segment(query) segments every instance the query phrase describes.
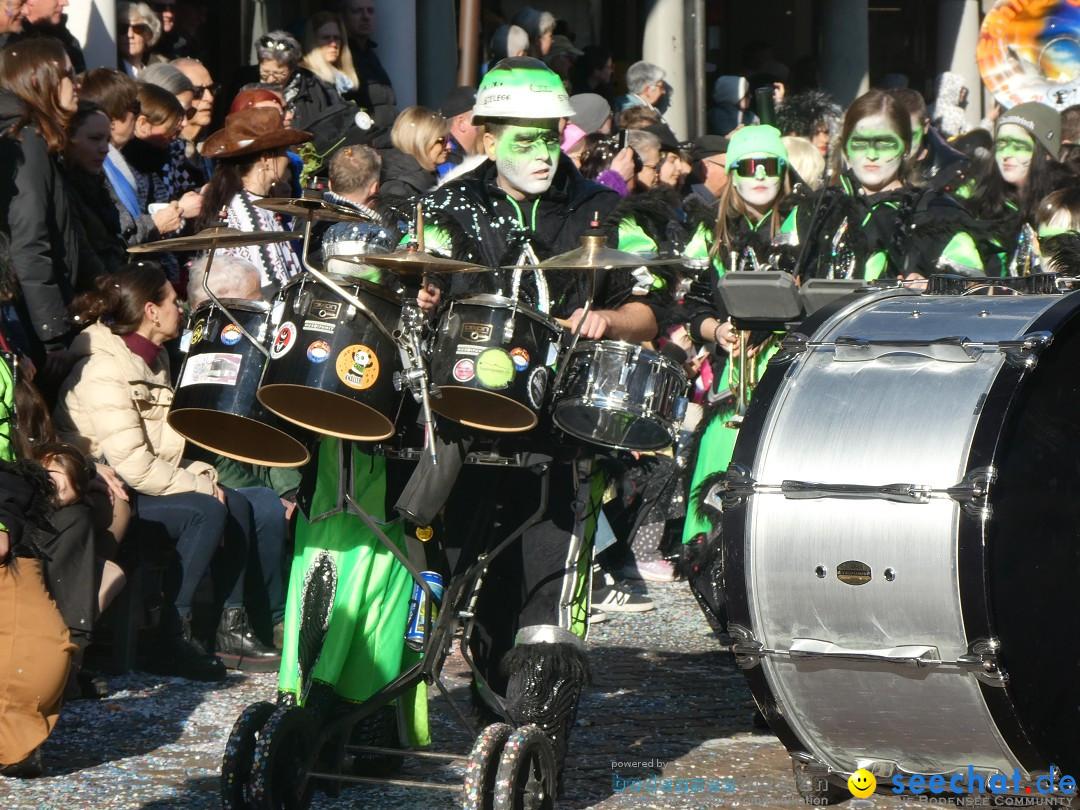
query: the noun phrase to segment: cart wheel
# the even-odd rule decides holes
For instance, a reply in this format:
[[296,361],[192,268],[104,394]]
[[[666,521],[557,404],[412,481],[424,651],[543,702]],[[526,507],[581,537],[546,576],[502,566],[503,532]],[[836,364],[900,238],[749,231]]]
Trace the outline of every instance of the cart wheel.
[[247,810],[249,806],[245,794],[259,733],[276,708],[274,704],[264,701],[250,705],[239,715],[230,734],[222,760],[221,783],[222,810]]
[[318,752],[315,749],[316,732],[307,710],[296,706],[284,706],[275,710],[262,729],[256,744],[247,795],[250,806],[256,810],[305,810],[310,805],[314,791],[314,781],[307,776]]
[[501,754],[497,773],[494,800],[494,810],[551,810],[554,806],[556,795],[556,763],[552,743],[540,728],[534,725],[526,725],[516,730],[506,741]]
[[835,805],[851,799],[853,794],[847,789],[836,785],[829,781],[825,773],[810,768],[802,762],[793,759],[793,768],[796,788],[801,797],[808,803],[819,805]]
[[478,737],[471,751],[465,774],[462,810],[492,810],[493,806],[496,774],[504,745],[514,731],[513,727],[505,723],[493,723],[485,728]]

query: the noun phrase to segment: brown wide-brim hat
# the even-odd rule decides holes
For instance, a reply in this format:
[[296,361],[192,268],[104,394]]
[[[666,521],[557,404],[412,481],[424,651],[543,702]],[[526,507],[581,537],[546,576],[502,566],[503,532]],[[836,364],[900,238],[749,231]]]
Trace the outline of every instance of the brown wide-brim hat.
[[291,146],[310,141],[313,136],[311,132],[286,128],[282,122],[281,113],[276,108],[264,107],[247,109],[227,115],[222,129],[214,133],[206,140],[202,152],[204,157],[215,159],[232,158],[269,151],[285,146]]

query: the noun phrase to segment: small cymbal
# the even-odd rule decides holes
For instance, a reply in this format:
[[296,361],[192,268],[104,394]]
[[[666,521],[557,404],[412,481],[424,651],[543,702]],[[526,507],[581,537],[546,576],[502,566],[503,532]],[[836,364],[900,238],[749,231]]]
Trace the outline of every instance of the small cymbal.
[[128,248],[128,253],[185,252],[290,241],[299,237],[299,234],[288,231],[245,231],[224,227],[213,227],[205,229],[194,235],[161,240]]
[[413,249],[404,249],[388,254],[364,254],[353,257],[339,256],[334,258],[387,269],[400,276],[418,276],[428,273],[481,272],[490,272],[491,268],[441,257]]
[[310,213],[315,221],[338,222],[363,221],[374,221],[378,219],[378,215],[370,209],[359,205],[358,210],[348,207],[331,203],[319,198],[264,198],[254,202],[255,206],[278,213],[306,219]]
[[683,263],[683,258],[658,259],[608,248],[604,236],[587,234],[581,237],[581,247],[573,250],[544,260],[535,265],[511,265],[504,269],[550,270],[563,269],[569,270],[630,268]]

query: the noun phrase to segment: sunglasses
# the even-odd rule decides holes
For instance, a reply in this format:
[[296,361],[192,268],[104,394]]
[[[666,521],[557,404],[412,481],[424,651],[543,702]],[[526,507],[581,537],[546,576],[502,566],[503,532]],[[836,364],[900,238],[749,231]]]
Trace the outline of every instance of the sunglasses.
[[266,35],[258,40],[259,47],[283,51],[291,50],[291,45],[289,42]]
[[756,176],[759,168],[763,169],[766,176],[773,177],[779,176],[783,171],[786,164],[782,159],[775,157],[765,158],[743,158],[732,166],[733,171],[740,177],[748,178]]
[[193,86],[194,98],[201,99],[204,94],[208,93],[211,95],[216,96],[220,89],[220,83],[214,83],[204,86]]

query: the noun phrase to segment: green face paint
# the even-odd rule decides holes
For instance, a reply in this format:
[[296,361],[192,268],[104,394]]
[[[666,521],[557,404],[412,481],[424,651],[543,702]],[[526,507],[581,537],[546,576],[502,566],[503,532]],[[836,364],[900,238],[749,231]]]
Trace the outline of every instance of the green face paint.
[[511,126],[506,127],[497,138],[495,145],[495,159],[500,178],[512,188],[528,196],[543,194],[550,186],[559,160],[560,144],[557,128]]
[[851,168],[860,184],[871,193],[883,190],[897,181],[904,153],[904,141],[882,114],[863,118],[857,122],[844,146],[844,153]]
[[999,127],[995,141],[995,160],[1004,180],[1012,185],[1022,187],[1026,182],[1029,175],[1034,154],[1035,143],[1030,134],[1023,128],[1014,124],[1004,124]]

